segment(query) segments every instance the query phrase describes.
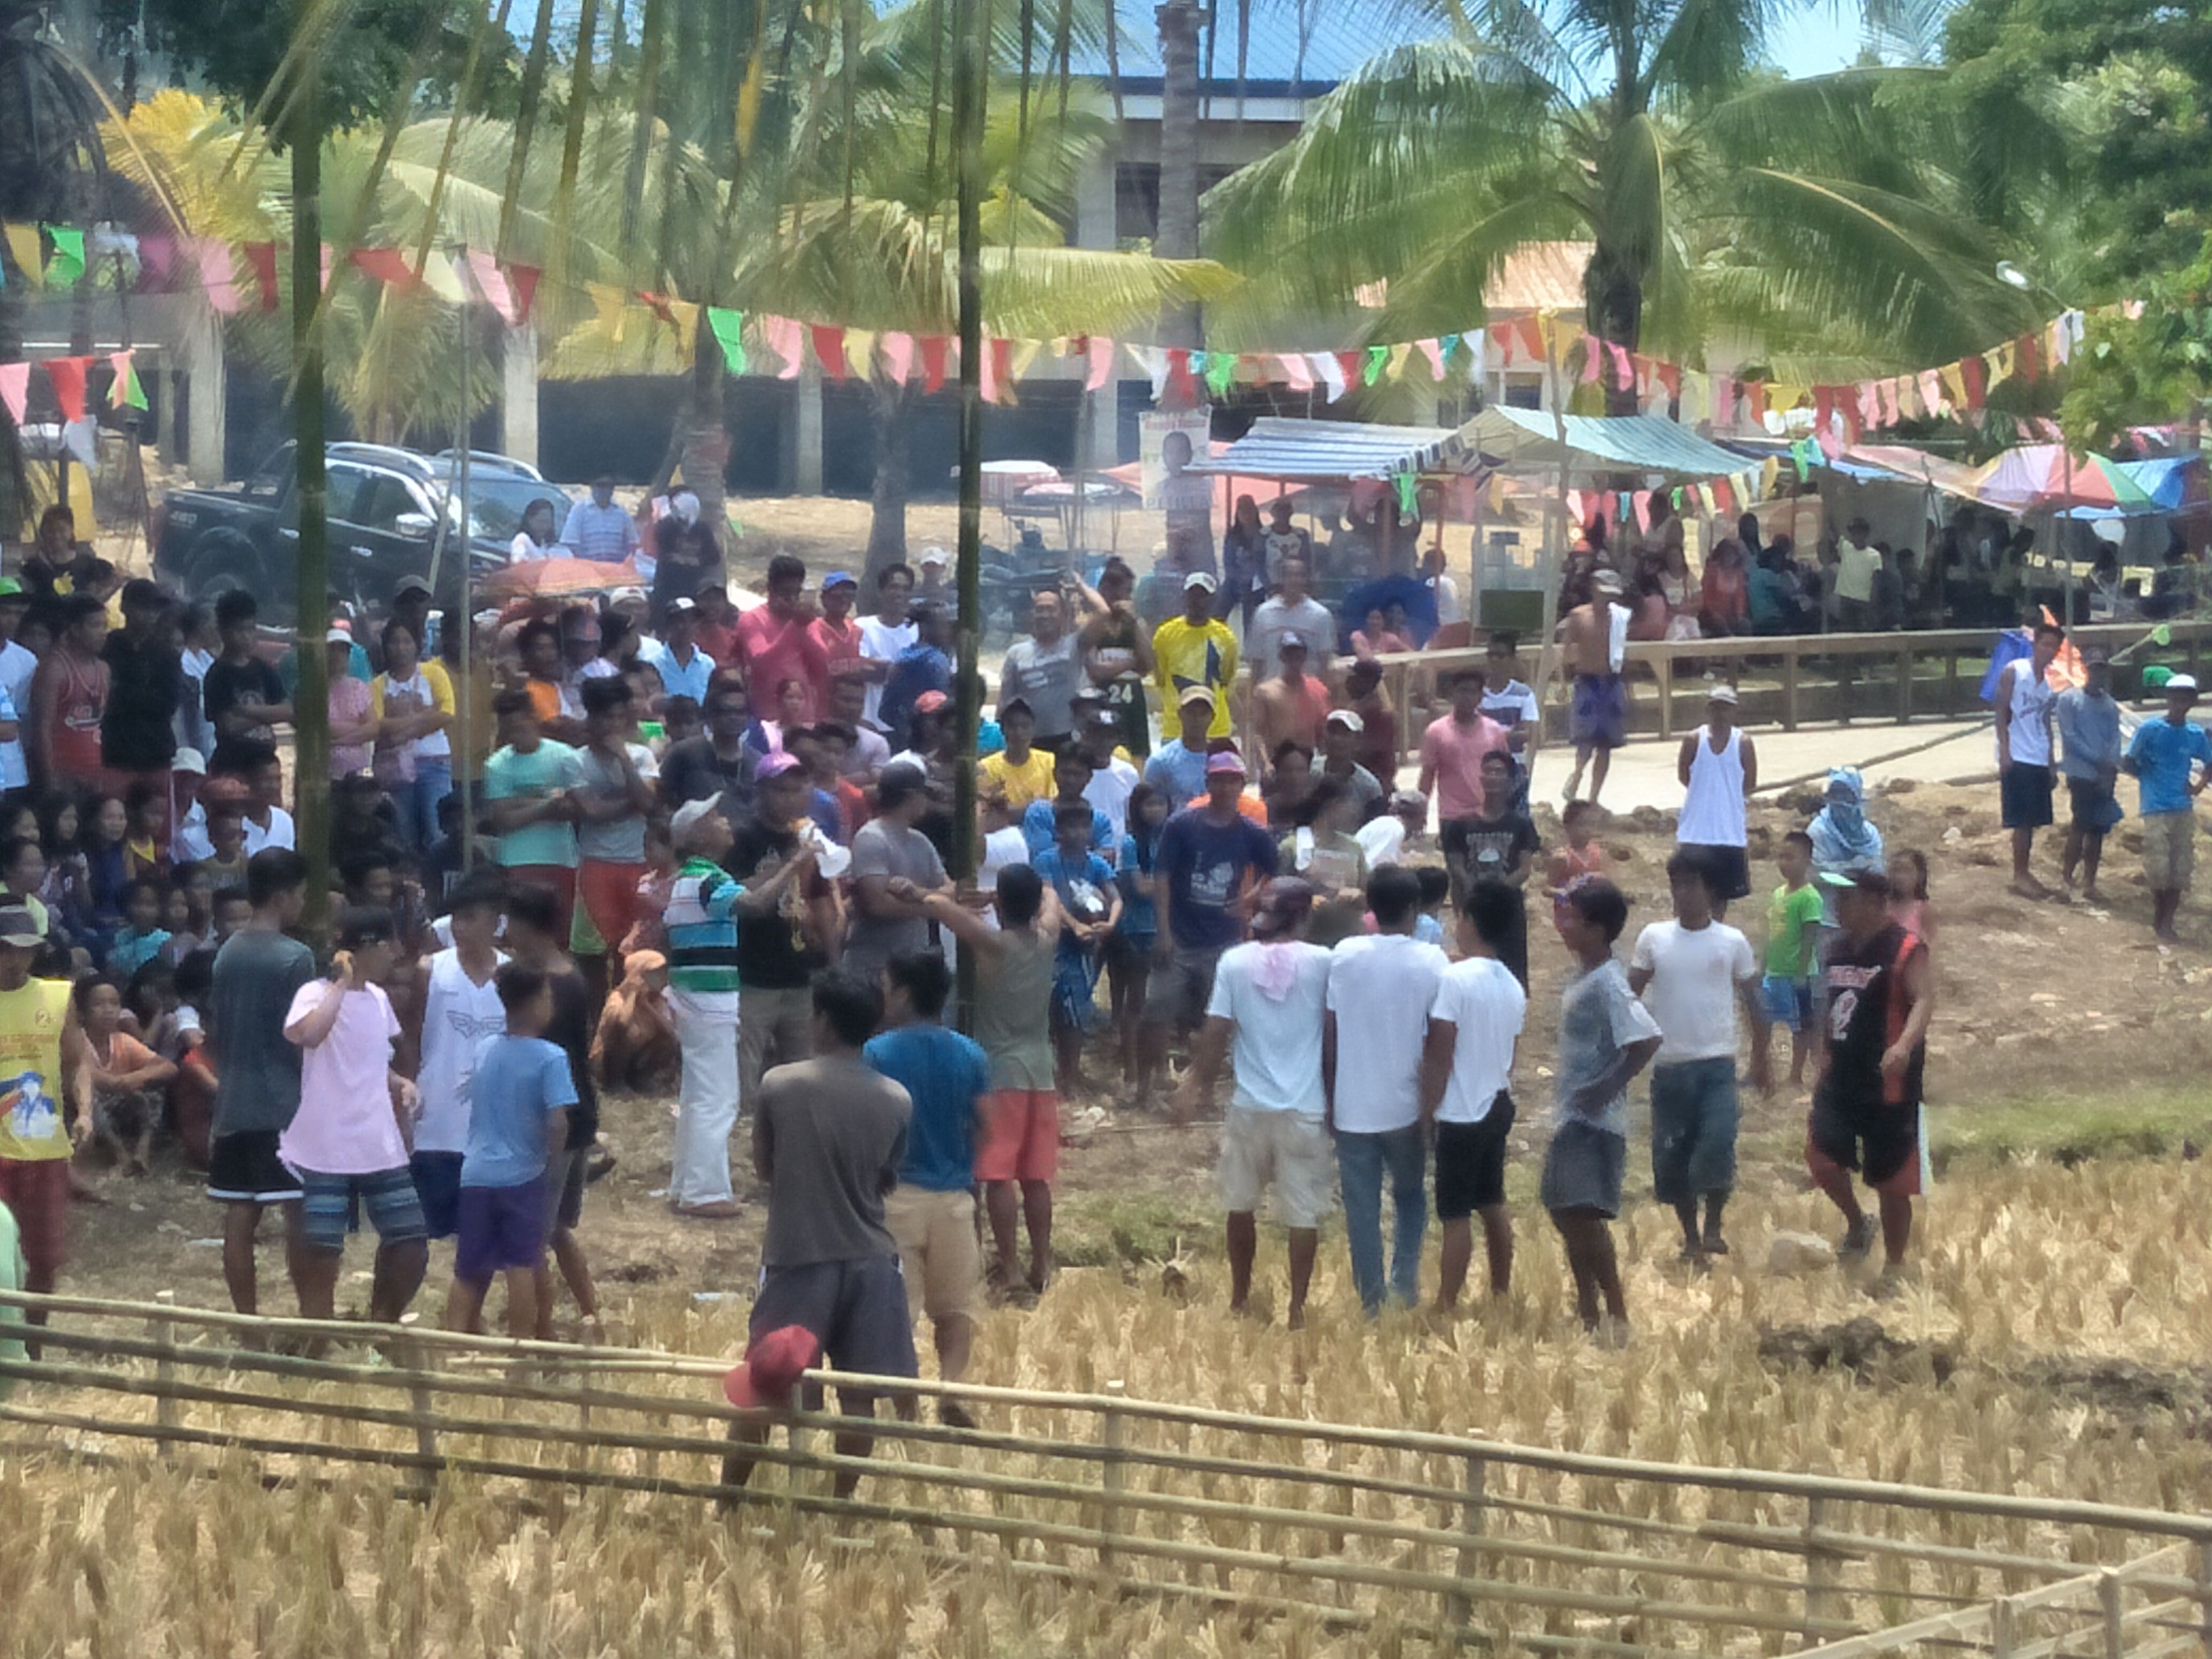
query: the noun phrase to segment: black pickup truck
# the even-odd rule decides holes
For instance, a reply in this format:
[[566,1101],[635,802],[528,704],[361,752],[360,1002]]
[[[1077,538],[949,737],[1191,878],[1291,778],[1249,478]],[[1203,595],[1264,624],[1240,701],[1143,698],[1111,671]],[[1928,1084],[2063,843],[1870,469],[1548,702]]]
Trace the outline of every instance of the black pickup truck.
[[[334,599],[387,609],[398,580],[410,574],[428,579],[444,603],[459,598],[458,483],[453,461],[380,445],[338,443],[328,447],[326,460],[330,590]],[[173,490],[155,511],[155,568],[186,595],[210,603],[230,588],[252,590],[275,612],[289,616],[295,598],[297,513],[293,446],[287,444],[235,489]],[[505,565],[526,509],[538,498],[552,501],[556,526],[565,520],[571,499],[520,462],[479,456],[471,461],[469,552],[478,576]],[[442,547],[436,532],[441,511],[451,514]]]

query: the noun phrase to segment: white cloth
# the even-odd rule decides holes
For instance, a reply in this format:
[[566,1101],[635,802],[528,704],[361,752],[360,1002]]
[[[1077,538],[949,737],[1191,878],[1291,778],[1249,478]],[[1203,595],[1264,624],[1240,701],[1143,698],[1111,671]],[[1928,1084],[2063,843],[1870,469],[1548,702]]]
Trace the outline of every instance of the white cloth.
[[1429,579],[1427,584],[1433,594],[1438,628],[1455,625],[1465,622],[1465,613],[1458,586],[1455,580],[1445,573]]
[[[1230,1019],[1234,1027],[1231,1058],[1236,1074],[1235,1105],[1263,1111],[1291,1111],[1319,1120],[1326,1108],[1321,1050],[1331,952],[1321,946],[1298,941],[1276,947],[1250,942],[1232,947],[1220,957],[1207,1009],[1208,1017]],[[1270,947],[1291,952],[1292,970],[1288,994],[1279,1000],[1267,994],[1259,983],[1259,970]]]
[[1632,969],[1653,975],[1640,996],[1658,1024],[1662,1040],[1655,1063],[1668,1064],[1735,1055],[1737,986],[1756,981],[1759,963],[1743,933],[1720,921],[1693,931],[1670,919],[1648,925],[1639,933],[1632,957]]
[[1368,821],[1354,833],[1354,839],[1359,843],[1370,870],[1399,862],[1406,835],[1405,825],[1393,814],[1387,812]]
[[[1030,859],[1027,841],[1018,825],[1010,825],[986,835],[976,878],[977,889],[988,896],[994,892],[999,872],[1012,866],[1030,864]],[[979,915],[987,928],[996,932],[1000,926],[994,905],[987,907]],[[945,929],[943,937],[949,941],[954,938],[950,929]]]
[[[1127,801],[1142,778],[1132,763],[1111,757],[1104,768],[1096,770],[1085,787],[1083,799],[1097,811],[1104,814],[1111,825],[1116,849],[1121,837],[1127,834]],[[1115,853],[1105,853],[1109,864],[1115,862]]]
[[492,978],[478,986],[460,965],[458,950],[447,948],[431,957],[424,997],[417,1085],[422,1103],[413,1140],[416,1152],[465,1152],[471,1117],[469,1089],[480,1051],[489,1039],[506,1032],[505,1012]]
[[2037,672],[2032,659],[2023,658],[2007,666],[2006,672],[2011,677],[2008,744],[2013,762],[2031,766],[2049,766],[2053,763],[2050,718],[2056,696],[2045,676]]
[[295,848],[296,833],[293,817],[283,807],[271,806],[269,823],[265,829],[257,823],[252,816],[243,818],[244,853],[247,858],[264,848],[273,847],[290,850]]
[[672,1203],[693,1206],[732,1200],[728,1144],[738,1118],[739,1090],[737,994],[688,994],[671,988],[665,994],[681,1053],[681,1083],[669,1194]]
[[173,863],[194,863],[214,856],[214,850],[209,836],[205,807],[196,799],[179,819],[172,838],[171,856]]
[[1338,1053],[1334,1092],[1334,1124],[1343,1133],[1375,1133],[1407,1127],[1419,1120],[1419,1073],[1426,1036],[1428,1012],[1449,961],[1442,950],[1403,933],[1356,934],[1334,946],[1327,983],[1327,1008],[1336,1016]]
[[[895,662],[901,653],[918,641],[918,626],[912,622],[888,625],[875,616],[860,618],[860,654],[867,659],[888,664]],[[867,684],[863,719],[880,729],[879,708],[884,683],[873,680]]]
[[1431,1019],[1451,1024],[1456,1031],[1453,1063],[1437,1116],[1439,1121],[1474,1124],[1486,1119],[1497,1096],[1509,1085],[1518,1037],[1524,1027],[1527,994],[1504,963],[1492,957],[1471,957],[1449,965],[1441,975],[1427,1015]]
[[541,545],[535,541],[527,532],[518,532],[510,544],[510,564],[550,559],[564,556],[570,550],[559,542]]
[[1625,662],[1625,653],[1632,613],[1626,605],[1613,600],[1607,605],[1608,648],[1608,672],[1617,674],[1622,671]]
[[1872,600],[1875,576],[1882,568],[1882,556],[1878,550],[1870,546],[1861,546],[1844,538],[1838,542],[1835,589],[1838,598],[1867,604]]
[[1741,729],[1731,728],[1726,744],[1717,753],[1711,745],[1708,728],[1701,726],[1697,733],[1690,776],[1678,823],[1677,842],[1705,846],[1746,847],[1747,841]]

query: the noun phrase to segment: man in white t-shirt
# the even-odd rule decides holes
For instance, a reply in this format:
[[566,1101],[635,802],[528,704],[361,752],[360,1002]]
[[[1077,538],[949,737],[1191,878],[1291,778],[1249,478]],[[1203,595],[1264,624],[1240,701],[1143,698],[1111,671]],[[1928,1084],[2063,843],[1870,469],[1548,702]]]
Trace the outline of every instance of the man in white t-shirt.
[[1286,1323],[1300,1329],[1317,1249],[1318,1226],[1332,1204],[1322,1038],[1331,952],[1304,940],[1316,890],[1305,882],[1279,878],[1268,883],[1252,926],[1252,939],[1224,951],[1215,972],[1205,1022],[1194,1045],[1193,1063],[1174,1099],[1175,1110],[1184,1117],[1209,1099],[1225,1055],[1232,1057],[1237,1085],[1224,1124],[1217,1183],[1227,1216],[1226,1239],[1231,1276],[1231,1313],[1245,1313],[1256,1253],[1258,1204],[1270,1185],[1275,1189],[1276,1210],[1288,1230],[1290,1291]]
[[455,890],[448,918],[453,944],[430,957],[414,1041],[420,1109],[413,1130],[410,1165],[431,1239],[452,1237],[457,1230],[461,1168],[471,1120],[470,1082],[483,1044],[506,1031],[505,1012],[493,978],[504,957],[495,948],[502,910],[497,882],[477,875]]
[[860,653],[867,665],[867,690],[862,719],[868,726],[881,732],[879,711],[884,684],[900,653],[917,642],[918,627],[909,616],[915,578],[910,568],[902,563],[887,567],[877,575],[878,609],[875,614],[860,619]]
[[[15,723],[28,718],[31,679],[38,666],[39,658],[14,637],[27,611],[30,596],[15,578],[0,578],[0,696],[6,699],[7,713],[0,718]],[[28,784],[27,760],[20,735],[0,744],[0,788],[22,788]]]
[[1853,518],[1847,526],[1844,535],[1838,540],[1835,585],[1839,627],[1845,632],[1863,632],[1875,627],[1875,583],[1884,565],[1882,553],[1874,544],[1869,525],[1863,518]]
[[[1764,1094],[1771,1086],[1766,1061],[1767,1024],[1756,957],[1743,933],[1714,918],[1717,895],[1714,870],[1698,849],[1682,848],[1667,864],[1675,919],[1650,924],[1639,933],[1631,959],[1629,982],[1661,1028],[1662,1040],[1651,1072],[1653,1174],[1656,1198],[1674,1208],[1684,1230],[1683,1261],[1702,1269],[1711,1256],[1727,1254],[1721,1218],[1735,1179],[1738,1117],[1736,1006],[1741,1004],[1753,1032],[1752,1081]],[[1705,1204],[1702,1232],[1697,1211],[1700,1196]]]
[[1457,932],[1463,958],[1443,969],[1429,1007],[1419,1097],[1423,1123],[1433,1126],[1436,1156],[1435,1202],[1441,1231],[1440,1278],[1434,1310],[1445,1317],[1454,1313],[1472,1261],[1474,1215],[1483,1222],[1492,1299],[1503,1299],[1510,1289],[1514,1236],[1505,1204],[1504,1160],[1516,1110],[1508,1088],[1527,1008],[1527,994],[1499,953],[1525,925],[1519,893],[1500,882],[1476,884],[1464,902]]
[[1324,1061],[1329,1081],[1329,1126],[1334,1137],[1354,1286],[1369,1316],[1380,1312],[1386,1293],[1382,1226],[1382,1188],[1387,1170],[1395,1213],[1387,1290],[1404,1307],[1416,1305],[1426,1213],[1426,1147],[1418,1087],[1427,1033],[1427,1016],[1448,962],[1443,950],[1414,939],[1421,884],[1411,868],[1388,865],[1367,883],[1366,897],[1377,932],[1346,938],[1331,951]]

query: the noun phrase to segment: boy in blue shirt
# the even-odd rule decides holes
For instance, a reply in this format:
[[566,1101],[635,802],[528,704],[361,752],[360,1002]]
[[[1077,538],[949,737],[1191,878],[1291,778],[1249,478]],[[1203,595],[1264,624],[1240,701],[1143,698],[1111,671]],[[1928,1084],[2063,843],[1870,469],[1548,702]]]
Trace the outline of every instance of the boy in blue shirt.
[[1079,1086],[1082,1044],[1091,1026],[1102,949],[1121,918],[1123,901],[1111,866],[1094,851],[1097,811],[1080,799],[1053,805],[1054,843],[1033,855],[1030,865],[1041,879],[1052,884],[1066,919],[1056,948],[1051,1010],[1057,1092],[1065,1099]]
[[2164,714],[2147,719],[2138,726],[2120,768],[2137,779],[2147,883],[2154,893],[2154,933],[2161,941],[2179,942],[2173,924],[2181,896],[2190,884],[2194,862],[2194,799],[2212,776],[2212,739],[2188,717],[2199,696],[2195,678],[2185,674],[2171,676],[2166,685],[2167,702]]
[[[953,978],[940,951],[930,950],[895,956],[885,968],[885,1030],[866,1043],[861,1054],[866,1066],[908,1090],[913,1109],[896,1188],[884,1197],[885,1224],[899,1247],[910,1315],[926,1311],[932,1322],[941,1380],[957,1382],[969,1368],[982,1266],[975,1195],[974,1153],[990,1084],[989,1063],[980,1044],[940,1023]],[[951,1426],[973,1428],[975,1421],[959,1401],[940,1398],[939,1420]]]
[[507,1277],[508,1334],[525,1340],[538,1335],[538,1276],[544,1265],[553,1207],[544,1189],[548,1163],[566,1146],[568,1113],[577,1100],[567,1054],[543,1036],[553,1018],[553,990],[544,972],[512,960],[498,969],[494,980],[506,1017],[506,1034],[487,1040],[469,1084],[470,1125],[460,1177],[455,1278],[446,1310],[447,1329],[475,1330],[491,1279],[498,1273]]
[[1091,806],[1084,795],[1097,770],[1087,753],[1073,747],[1055,761],[1055,793],[1050,798],[1031,801],[1024,811],[1019,824],[1034,862],[1060,840],[1060,813],[1070,806],[1082,806],[1086,813],[1086,835],[1084,846],[1102,855],[1109,868],[1116,850],[1116,836],[1108,814]]

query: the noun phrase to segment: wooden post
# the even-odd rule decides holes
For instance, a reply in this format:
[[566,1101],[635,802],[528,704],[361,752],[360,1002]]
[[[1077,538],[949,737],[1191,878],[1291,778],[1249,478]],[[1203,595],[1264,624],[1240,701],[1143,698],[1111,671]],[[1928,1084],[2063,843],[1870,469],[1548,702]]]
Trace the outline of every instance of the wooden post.
[[1944,687],[1942,713],[1946,717],[1954,714],[1958,709],[1959,655],[1954,648],[1947,647],[1944,653]]
[[1990,1650],[1994,1659],[2010,1659],[2014,1645],[2015,1610],[2014,1597],[2002,1595],[1992,1602],[1990,1609]]
[[1899,724],[1910,723],[1913,711],[1913,653],[1908,645],[1899,650],[1897,659],[1898,676],[1897,689],[1897,718]]
[[2100,1575],[2098,1591],[2102,1619],[2106,1659],[2122,1659],[2125,1646],[2123,1601],[2124,1582],[2117,1571],[2108,1569]]
[[1674,735],[1672,708],[1674,660],[1673,653],[1665,651],[1653,659],[1658,693],[1658,734],[1662,739],[1670,738]]
[[1785,649],[1784,659],[1784,705],[1783,726],[1785,731],[1795,732],[1799,726],[1799,711],[1800,658],[1796,644],[1793,641]]
[[2212,1538],[2200,1538],[2196,1542],[2194,1555],[2199,1606],[2199,1627],[2207,1659],[2212,1659]]
[[[410,1385],[410,1409],[415,1428],[417,1455],[428,1461],[439,1456],[434,1420],[434,1390],[426,1383],[418,1381]],[[428,1346],[409,1337],[403,1337],[396,1346],[401,1361],[408,1370],[419,1373],[428,1370],[431,1360]],[[437,1478],[435,1466],[427,1463],[418,1468],[410,1485],[410,1495],[427,1500],[434,1492]],[[402,1316],[400,1325],[410,1331],[419,1322],[419,1315],[410,1312]]]
[[[174,1362],[167,1351],[173,1340],[173,1326],[167,1317],[155,1316],[148,1320],[149,1340],[164,1350],[155,1360],[155,1378],[162,1391],[155,1398],[156,1423],[164,1431],[175,1429],[179,1421],[178,1402],[167,1391],[175,1376]],[[175,1305],[174,1291],[164,1290],[155,1292],[155,1301],[166,1309]],[[161,1445],[166,1455],[169,1444],[165,1437]]]
[[[1487,1459],[1474,1454],[1465,1459],[1464,1496],[1462,1509],[1462,1528],[1471,1540],[1459,1550],[1458,1573],[1462,1579],[1480,1578],[1481,1572],[1481,1552],[1476,1541],[1483,1533]],[[1462,1592],[1449,1598],[1447,1614],[1453,1625],[1463,1627],[1470,1622],[1474,1601]]]
[[807,1450],[808,1433],[797,1414],[805,1411],[805,1386],[803,1382],[793,1386],[788,1404],[793,1416],[787,1429],[787,1445],[794,1456],[785,1470],[785,1500],[779,1520],[778,1530],[783,1541],[787,1544],[796,1540],[800,1510],[794,1500],[803,1495],[804,1468],[799,1459]]
[[[1116,1564],[1113,1540],[1119,1529],[1120,1497],[1124,1486],[1126,1417],[1122,1411],[1110,1407],[1103,1413],[1101,1429],[1102,1447],[1100,1538],[1097,1554],[1101,1573],[1115,1574]],[[1106,1395],[1117,1401],[1126,1396],[1126,1382],[1115,1379],[1105,1383]]]
[[1831,1618],[1838,1564],[1834,1554],[1816,1539],[1827,1522],[1827,1500],[1818,1496],[1808,1498],[1803,1534],[1806,1558],[1805,1639],[1808,1644],[1818,1644],[1827,1638],[1820,1633],[1824,1621]]

